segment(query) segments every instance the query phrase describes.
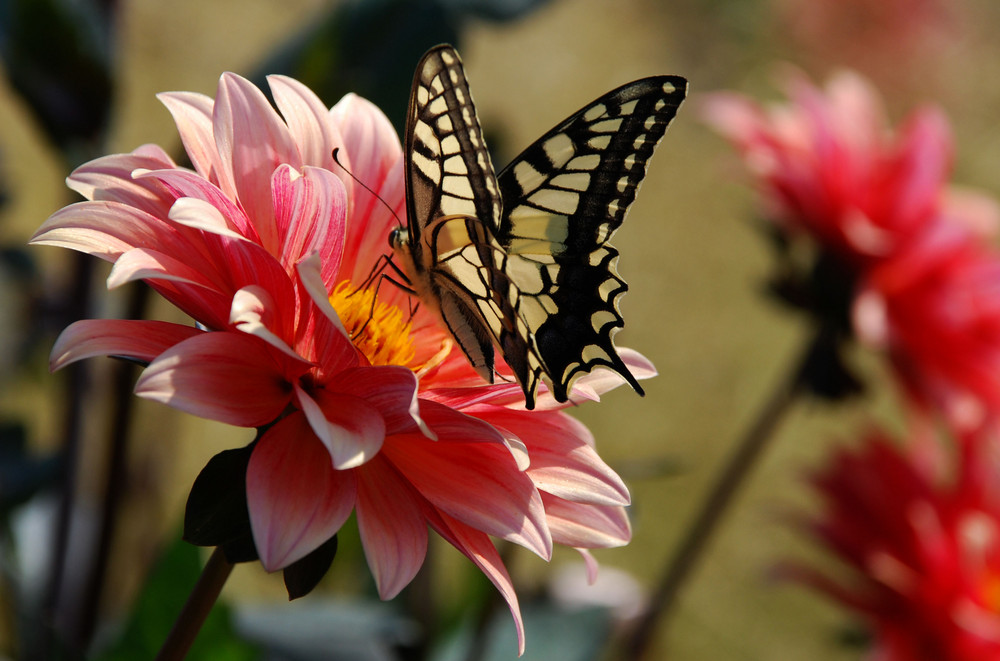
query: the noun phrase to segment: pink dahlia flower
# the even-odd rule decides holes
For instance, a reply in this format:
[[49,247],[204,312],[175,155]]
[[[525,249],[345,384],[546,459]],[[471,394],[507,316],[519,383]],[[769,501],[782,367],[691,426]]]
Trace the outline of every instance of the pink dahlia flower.
[[792,234],[809,234],[819,245],[855,269],[905,250],[955,202],[945,189],[952,162],[952,142],[947,120],[939,110],[928,107],[914,111],[895,134],[889,128],[877,93],[859,75],[843,71],[832,78],[825,90],[816,88],[799,75],[789,75],[786,86],[790,102],[767,108],[740,94],[723,91],[709,96],[702,109],[706,122],[735,145],[762,191],[768,217]]
[[983,451],[994,439],[966,439],[960,464],[949,475],[926,470],[916,456],[875,432],[857,449],[841,449],[812,481],[825,503],[824,513],[809,525],[814,536],[852,570],[843,580],[801,566],[788,568],[790,575],[829,595],[864,618],[874,635],[872,660],[887,661],[984,661],[1000,658],[1000,500],[997,464]]
[[[153,321],[86,320],[66,328],[53,350],[52,368],[95,355],[123,356],[149,363],[136,386],[136,393],[193,414],[239,426],[264,428],[250,456],[245,485],[253,541],[265,569],[283,569],[322,546],[355,512],[366,557],[383,599],[393,597],[412,579],[425,557],[428,525],[472,560],[494,583],[511,606],[523,650],[523,633],[515,592],[490,536],[508,540],[549,559],[554,542],[578,548],[594,567],[586,549],[623,545],[629,540],[628,491],[619,477],[597,456],[588,430],[561,412],[553,398],[540,397],[539,412],[525,411],[517,383],[484,384],[432,317],[392,286],[365,287],[365,282],[387,249],[387,235],[404,209],[401,146],[387,119],[370,103],[350,94],[329,110],[304,86],[283,76],[268,79],[280,116],[256,87],[236,75],[223,75],[215,99],[192,93],[168,93],[161,97],[174,117],[194,171],[176,166],[158,146],[87,162],[69,177],[69,185],[89,199],[56,212],[38,231],[32,242],[84,251],[114,263],[108,286],[142,279],[201,324],[196,327]],[[593,399],[622,382],[615,374],[598,372],[578,381],[573,400]],[[621,352],[635,375],[645,379],[655,371],[639,353]],[[352,177],[332,161],[334,148]],[[380,201],[354,180],[379,193]]]

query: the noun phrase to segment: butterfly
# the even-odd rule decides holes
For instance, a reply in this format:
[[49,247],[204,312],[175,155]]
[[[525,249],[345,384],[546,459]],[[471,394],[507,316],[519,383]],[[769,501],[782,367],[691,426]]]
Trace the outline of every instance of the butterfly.
[[558,402],[567,402],[574,379],[600,366],[616,371],[642,396],[643,390],[614,347],[613,335],[624,326],[618,300],[628,287],[615,270],[619,253],[608,242],[622,222],[644,176],[647,162],[686,94],[687,80],[677,76],[655,76],[625,84],[578,110],[533,143],[498,174],[494,173],[459,54],[448,44],[429,50],[419,62],[412,85],[405,131],[406,226],[394,229],[389,240],[411,291],[436,312],[477,373],[493,384],[495,346],[524,392],[526,408],[533,409],[542,380]]

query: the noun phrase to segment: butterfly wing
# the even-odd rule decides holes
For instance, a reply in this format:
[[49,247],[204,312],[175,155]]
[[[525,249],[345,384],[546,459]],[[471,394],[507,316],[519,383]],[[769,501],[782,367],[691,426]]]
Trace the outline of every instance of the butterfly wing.
[[504,270],[515,286],[511,304],[518,322],[518,332],[531,346],[521,371],[509,360],[529,399],[545,376],[557,401],[566,401],[573,379],[601,365],[617,372],[641,395],[643,390],[615,350],[612,337],[624,324],[618,301],[628,288],[615,269],[619,253],[608,242],[621,224],[645,175],[648,161],[686,94],[687,81],[677,76],[658,76],[632,82],[608,93],[570,116],[527,148],[497,176],[504,210],[495,237],[508,257]]
[[493,382],[494,342],[502,348],[511,344],[508,320],[513,313],[507,301],[510,282],[501,269],[502,253],[490,230],[499,224],[501,205],[495,174],[484,141],[460,58],[454,49],[444,44],[428,51],[419,63],[412,86],[405,138],[408,235],[403,250],[397,249],[411,283],[423,302],[435,309],[477,372],[489,382]]
[[421,300],[436,310],[478,373],[492,383],[494,342],[523,388],[527,408],[533,408],[539,382],[547,380],[557,401],[567,401],[572,379],[601,365],[617,371],[641,394],[641,388],[613,347],[613,335],[623,324],[617,301],[627,287],[616,271],[617,251],[607,243],[623,219],[645,173],[647,161],[684,97],[686,83],[682,78],[665,76],[640,80],[610,92],[568,118],[528,148],[499,175],[495,177],[458,53],[448,46],[439,46],[425,54],[414,78],[406,132],[407,238],[395,247]]

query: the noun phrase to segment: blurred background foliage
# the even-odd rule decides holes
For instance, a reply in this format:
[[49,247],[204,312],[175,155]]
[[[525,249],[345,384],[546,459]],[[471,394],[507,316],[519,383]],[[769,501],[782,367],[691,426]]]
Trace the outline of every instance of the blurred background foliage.
[[[623,389],[577,411],[594,432],[602,455],[621,473],[633,492],[634,540],[630,546],[597,555],[611,578],[651,586],[721,462],[809,334],[804,322],[764,296],[773,254],[754,220],[754,202],[727,147],[696,120],[699,92],[733,87],[758,98],[774,97],[773,73],[788,62],[819,78],[842,66],[857,67],[880,87],[895,119],[919,102],[940,103],[953,121],[957,147],[955,181],[1000,194],[1000,41],[1000,6],[992,0],[634,0],[480,0],[470,1],[182,0],[0,0],[0,553],[0,656],[58,658],[65,650],[32,647],[43,610],[58,628],[94,641],[95,658],[150,658],[172,617],[155,605],[176,605],[197,575],[196,550],[176,543],[186,493],[199,471],[215,452],[247,444],[253,431],[242,432],[136,400],[125,413],[106,404],[108,393],[134,376],[99,360],[80,373],[48,375],[47,354],[56,333],[76,316],[124,316],[137,309],[156,319],[177,313],[131,292],[104,292],[105,264],[84,267],[65,251],[23,247],[46,216],[75,199],[62,183],[71,168],[90,158],[153,141],[178,154],[179,141],[169,115],[153,96],[163,90],[191,90],[213,95],[220,72],[231,70],[261,81],[264,73],[286,72],[311,85],[330,106],[347,90],[372,98],[400,125],[417,57],[435,42],[455,42],[463,55],[483,124],[500,164],[568,113],[617,85],[648,74],[673,73],[689,77],[692,92],[655,159],[629,219],[617,236],[622,273],[632,286],[623,306],[628,323],[618,342],[649,355],[661,372],[641,399]],[[685,591],[671,625],[661,629],[657,645],[675,661],[714,659],[848,660],[860,657],[848,618],[811,592],[769,580],[769,570],[783,557],[816,557],[817,552],[784,523],[785,514],[813,507],[801,478],[836,441],[849,441],[869,422],[898,423],[899,406],[889,388],[875,388],[846,406],[798,405],[728,517]],[[309,650],[337,648],[341,658],[379,658],[370,641],[412,649],[414,619],[401,615],[432,578],[445,632],[476,626],[472,615],[491,590],[460,555],[438,543],[429,570],[395,603],[358,602],[373,592],[356,537],[349,524],[341,536],[338,556],[319,593],[288,606],[280,577],[267,577],[256,563],[238,566],[223,595],[238,614],[206,629],[207,642],[189,658],[244,659],[258,654],[236,639],[279,650],[288,658],[311,658]],[[594,659],[615,618],[585,610],[570,615],[527,604],[528,658]],[[557,552],[553,568],[524,552],[509,559],[523,602],[543,604],[546,587],[577,560],[571,552]],[[504,613],[495,631],[493,658],[512,658],[514,633]],[[867,379],[885,383],[881,362],[857,350],[848,358]],[[107,559],[100,589],[87,588],[104,535]],[[292,623],[307,623],[328,636],[305,644]],[[68,550],[55,596],[50,582],[59,546]],[[109,440],[123,423],[130,429],[127,453]],[[461,635],[439,651],[439,658],[461,658]],[[109,492],[117,526],[101,528]],[[67,414],[72,380],[87,387]],[[53,534],[60,515],[71,522],[61,543]],[[80,430],[76,450],[66,453],[68,427]]]

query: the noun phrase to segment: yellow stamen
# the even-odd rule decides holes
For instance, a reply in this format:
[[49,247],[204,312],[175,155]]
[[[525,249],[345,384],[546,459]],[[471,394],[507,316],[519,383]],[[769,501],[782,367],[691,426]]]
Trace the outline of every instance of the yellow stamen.
[[409,316],[395,306],[377,300],[373,289],[356,290],[352,282],[344,280],[337,285],[330,297],[330,301],[348,332],[354,345],[366,356],[372,365],[392,365],[409,366],[416,355],[410,335],[411,327]]

